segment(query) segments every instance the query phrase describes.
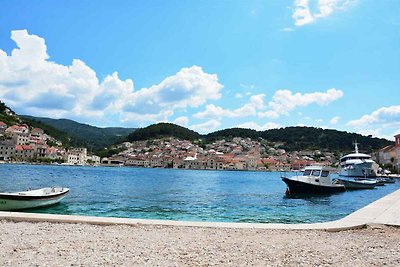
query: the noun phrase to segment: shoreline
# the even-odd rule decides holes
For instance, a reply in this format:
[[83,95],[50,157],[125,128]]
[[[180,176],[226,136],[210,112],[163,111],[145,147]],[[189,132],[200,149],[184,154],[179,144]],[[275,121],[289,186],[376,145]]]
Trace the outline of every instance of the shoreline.
[[[51,166],[55,166],[78,167],[93,167],[98,168],[96,167],[117,168],[127,168],[150,169],[161,169],[174,170],[197,171],[216,171],[239,172],[263,172],[268,173],[279,172],[288,172],[290,173],[301,172],[301,170],[256,170],[234,169],[198,169],[176,168],[171,168],[151,167],[147,167],[137,166],[109,164],[89,165],[91,164],[83,165],[60,164],[45,163],[33,162],[10,162],[0,161],[0,166],[1,164],[18,165],[28,165]],[[339,170],[336,168],[334,168],[336,173]]]

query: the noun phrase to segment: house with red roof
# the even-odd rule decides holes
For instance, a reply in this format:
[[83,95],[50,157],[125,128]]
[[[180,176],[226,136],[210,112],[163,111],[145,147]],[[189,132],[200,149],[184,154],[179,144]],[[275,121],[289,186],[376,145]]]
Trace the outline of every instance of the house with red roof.
[[16,145],[15,148],[15,158],[24,160],[29,159],[35,158],[34,157],[34,149],[32,146],[28,145]]
[[379,150],[377,159],[379,164],[392,164],[398,171],[400,168],[400,134],[397,135],[393,137],[395,137],[395,144],[387,146]]
[[5,135],[12,139],[16,145],[25,145],[29,144],[29,128],[26,124],[22,124],[20,125],[15,125],[8,127],[5,131]]

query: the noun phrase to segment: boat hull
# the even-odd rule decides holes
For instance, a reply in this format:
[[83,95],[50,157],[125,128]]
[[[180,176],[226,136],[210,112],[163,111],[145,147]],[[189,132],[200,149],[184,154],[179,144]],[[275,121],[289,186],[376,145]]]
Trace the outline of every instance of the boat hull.
[[20,210],[34,208],[43,207],[52,205],[56,204],[62,200],[67,194],[69,191],[68,189],[57,194],[46,196],[40,196],[18,195],[0,194],[0,210],[3,211]]
[[359,189],[374,189],[377,184],[378,184],[377,182],[361,181],[354,181],[342,179],[337,179],[346,187],[344,188],[352,190]]
[[291,195],[292,194],[328,194],[341,192],[345,191],[345,187],[342,185],[331,185],[333,186],[317,185],[300,181],[293,180],[285,177],[282,177],[283,182],[285,182],[289,189]]
[[352,168],[346,168],[342,167],[339,172],[340,177],[341,176],[350,177],[356,177],[367,178],[376,177],[376,171],[373,167],[373,163],[371,162],[364,162],[359,164],[355,164]]

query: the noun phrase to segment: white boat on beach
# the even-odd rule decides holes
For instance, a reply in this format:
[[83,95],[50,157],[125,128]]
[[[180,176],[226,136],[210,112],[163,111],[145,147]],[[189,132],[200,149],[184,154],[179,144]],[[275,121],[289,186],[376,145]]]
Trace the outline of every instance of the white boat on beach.
[[57,187],[47,187],[34,190],[23,191],[19,192],[8,192],[0,193],[0,210],[5,211],[15,210],[19,210],[31,208],[42,207],[56,204],[62,200],[66,196],[69,191],[69,188]]
[[344,156],[340,158],[340,168],[339,175],[349,177],[358,177],[365,178],[376,177],[378,170],[379,166],[376,162],[372,160],[370,155],[359,153],[358,148],[358,144],[359,143],[355,142],[355,153],[349,154]]

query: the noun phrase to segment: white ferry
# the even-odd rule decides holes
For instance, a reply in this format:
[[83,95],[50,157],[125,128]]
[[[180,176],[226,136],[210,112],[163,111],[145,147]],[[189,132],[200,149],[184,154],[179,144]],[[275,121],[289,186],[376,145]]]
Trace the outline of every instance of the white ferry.
[[358,144],[359,143],[355,142],[355,153],[349,154],[344,156],[340,158],[340,168],[339,175],[349,177],[361,177],[365,178],[376,177],[379,165],[372,160],[370,155],[359,153],[358,148]]

